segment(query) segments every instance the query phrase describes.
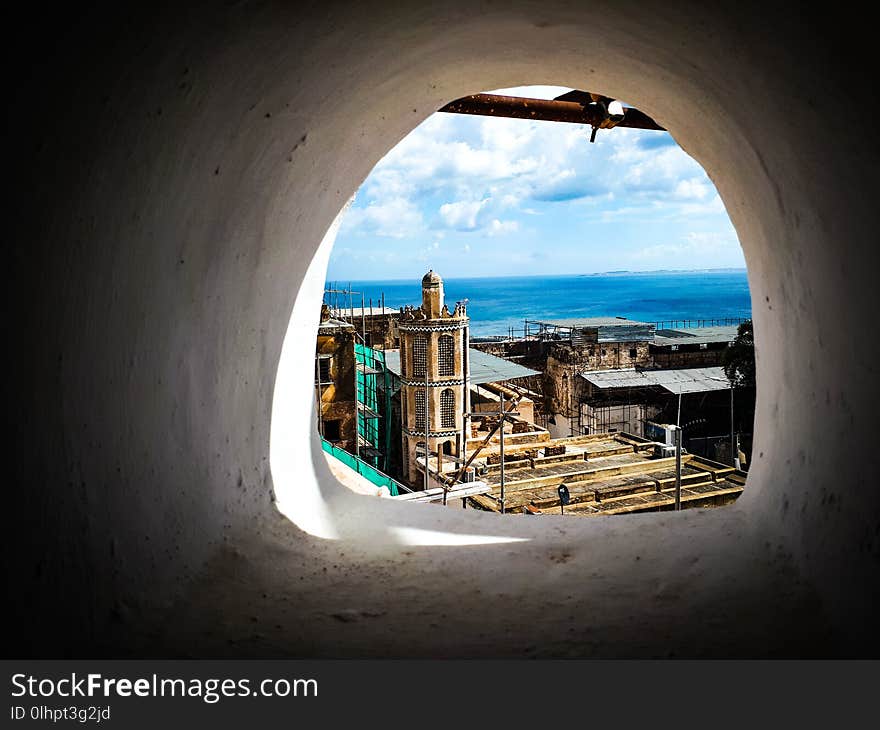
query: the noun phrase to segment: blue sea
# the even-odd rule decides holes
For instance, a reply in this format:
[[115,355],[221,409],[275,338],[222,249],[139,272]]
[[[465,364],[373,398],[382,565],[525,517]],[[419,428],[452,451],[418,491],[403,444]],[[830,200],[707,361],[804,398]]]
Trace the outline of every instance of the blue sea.
[[[514,336],[522,336],[524,320],[582,317],[617,316],[650,322],[751,317],[751,302],[746,270],[632,272],[614,272],[599,274],[444,279],[446,301],[451,309],[457,300],[467,299],[472,337],[507,335],[512,328]],[[376,307],[384,292],[386,306],[396,308],[408,304],[417,305],[422,301],[419,276],[409,280],[328,282],[328,287],[353,289],[359,293],[353,297],[355,306],[360,306],[360,293]]]

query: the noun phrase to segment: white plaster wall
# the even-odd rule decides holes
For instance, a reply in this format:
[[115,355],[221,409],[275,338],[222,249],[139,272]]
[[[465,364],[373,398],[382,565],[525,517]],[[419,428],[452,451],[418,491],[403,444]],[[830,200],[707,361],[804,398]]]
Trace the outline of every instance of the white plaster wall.
[[[15,258],[22,293],[21,385],[13,402],[19,434],[14,465],[19,630],[11,645],[23,654],[237,656],[719,656],[864,654],[877,650],[870,619],[877,576],[876,407],[874,348],[852,334],[869,331],[877,299],[873,264],[875,144],[864,105],[870,89],[856,21],[826,18],[814,28],[805,14],[737,4],[450,0],[441,4],[325,2],[306,10],[279,2],[191,6],[171,13],[127,7],[76,24],[16,82],[20,101],[23,211]],[[596,520],[504,518],[354,495],[333,480],[310,428],[311,361],[287,362],[282,347],[288,329],[312,343],[328,246],[316,251],[339,211],[383,154],[424,118],[453,98],[491,88],[544,83],[591,89],[621,98],[656,118],[707,171],[722,195],[747,257],[755,318],[759,380],[754,459],[746,492],[732,508]],[[270,429],[274,394],[293,406]],[[843,53],[833,44],[857,34]]]

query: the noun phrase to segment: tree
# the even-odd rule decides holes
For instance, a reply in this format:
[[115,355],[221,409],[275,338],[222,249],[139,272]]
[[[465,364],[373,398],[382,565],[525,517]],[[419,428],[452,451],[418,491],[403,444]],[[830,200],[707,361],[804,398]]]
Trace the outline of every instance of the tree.
[[751,318],[739,325],[735,339],[724,352],[722,358],[722,364],[726,377],[736,387],[755,387],[755,359],[753,329],[753,324]]

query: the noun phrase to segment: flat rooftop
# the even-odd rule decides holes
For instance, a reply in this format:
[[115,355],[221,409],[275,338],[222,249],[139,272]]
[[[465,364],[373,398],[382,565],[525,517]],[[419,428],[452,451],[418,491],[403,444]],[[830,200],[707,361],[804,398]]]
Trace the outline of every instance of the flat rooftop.
[[618,370],[584,371],[579,374],[595,387],[602,389],[647,387],[659,387],[673,394],[681,394],[726,390],[730,388],[730,383],[726,376],[722,367],[708,367],[702,368],[651,370],[622,369]]
[[681,329],[659,329],[655,331],[654,345],[662,346],[675,345],[706,344],[732,342],[737,335],[738,325],[726,326],[704,327]]
[[587,318],[569,318],[557,319],[529,320],[530,323],[534,323],[551,326],[577,329],[584,328],[610,327],[619,326],[654,326],[654,323],[645,322],[619,317],[589,317]]

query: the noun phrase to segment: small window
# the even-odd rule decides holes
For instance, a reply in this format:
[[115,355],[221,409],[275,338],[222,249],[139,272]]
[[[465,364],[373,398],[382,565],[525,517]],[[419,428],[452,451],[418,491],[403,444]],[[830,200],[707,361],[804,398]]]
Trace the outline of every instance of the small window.
[[324,384],[331,383],[331,367],[332,357],[322,357],[318,359],[319,383]]
[[708,348],[708,344],[706,343],[699,343],[699,349],[701,350],[705,350]]
[[637,356],[637,350],[636,348],[632,348],[629,350],[629,354],[630,358],[635,359]]
[[425,391],[421,389],[415,392],[415,415],[416,431],[425,431],[425,412],[426,408],[425,401]]
[[441,393],[440,397],[441,419],[441,428],[450,429],[455,427],[455,397],[452,389],[444,389]]
[[324,431],[323,436],[326,441],[337,442],[341,440],[341,420],[337,419],[332,420],[324,420],[323,425]]
[[440,335],[438,342],[439,356],[438,360],[439,376],[450,376],[454,375],[455,366],[454,359],[454,338],[450,335]]
[[426,373],[427,353],[427,339],[423,336],[417,336],[413,342],[413,377],[420,377],[424,378]]
[[671,345],[671,350],[673,351],[677,351],[679,348],[679,346],[674,344],[675,345]]

